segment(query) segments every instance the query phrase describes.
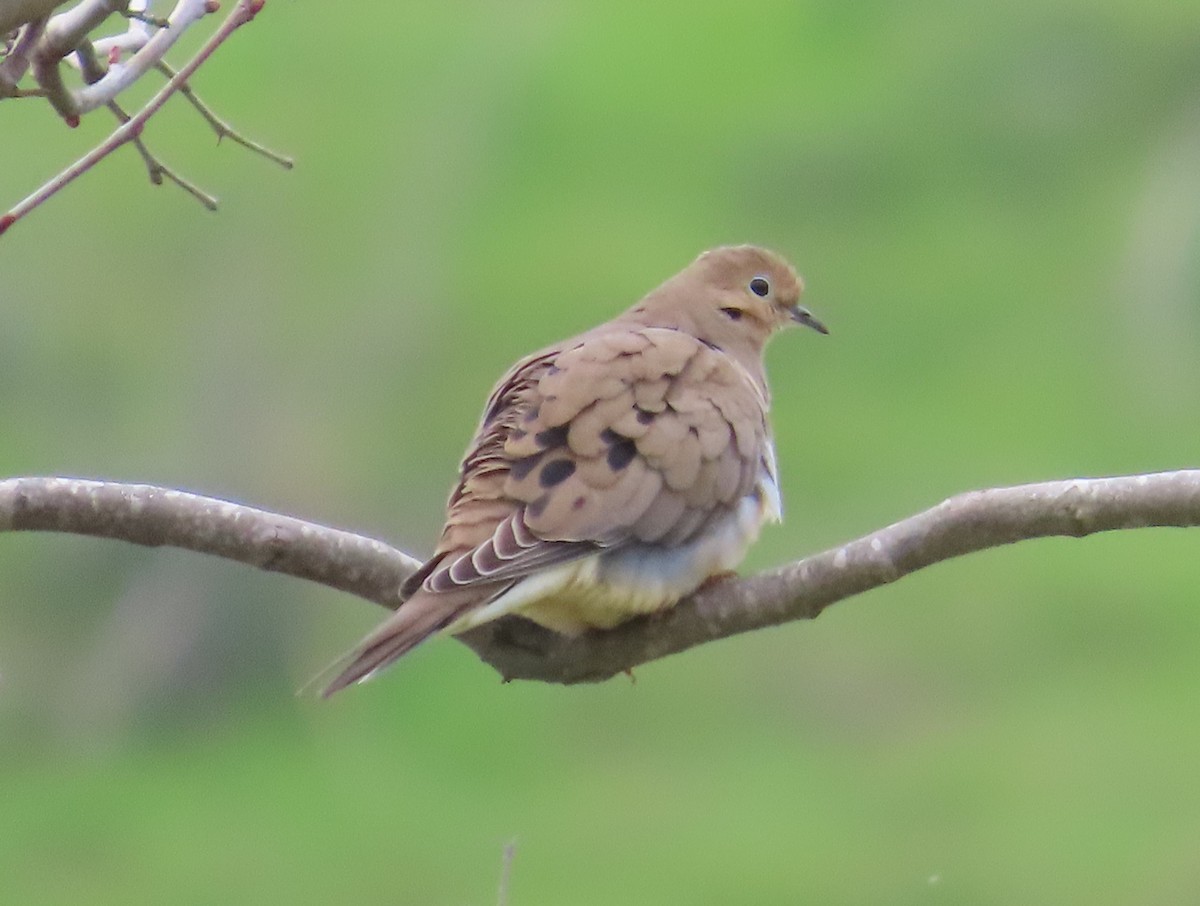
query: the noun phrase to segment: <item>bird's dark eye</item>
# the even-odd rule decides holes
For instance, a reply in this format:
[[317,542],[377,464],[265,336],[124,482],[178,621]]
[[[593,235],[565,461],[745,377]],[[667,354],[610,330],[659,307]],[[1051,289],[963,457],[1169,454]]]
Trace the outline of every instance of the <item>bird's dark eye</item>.
[[738,321],[743,317],[744,313],[742,309],[734,307],[723,307],[719,310],[732,321]]
[[756,277],[750,281],[749,289],[757,296],[764,297],[769,293],[770,289],[768,281],[761,277]]

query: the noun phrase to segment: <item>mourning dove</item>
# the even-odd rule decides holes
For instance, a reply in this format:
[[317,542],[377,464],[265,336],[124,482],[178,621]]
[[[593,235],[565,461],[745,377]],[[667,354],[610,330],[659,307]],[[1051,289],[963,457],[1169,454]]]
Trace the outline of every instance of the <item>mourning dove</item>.
[[610,628],[632,618],[669,608],[713,576],[734,570],[764,523],[782,517],[775,458],[767,417],[769,398],[763,362],[764,345],[779,328],[798,323],[827,334],[826,328],[798,303],[803,283],[784,258],[754,246],[710,250],[614,320],[522,359],[496,384],[463,462],[435,553],[402,587],[403,604],[348,655],[349,663],[325,691],[325,696],[374,674],[436,632],[457,633],[513,613],[563,634]]

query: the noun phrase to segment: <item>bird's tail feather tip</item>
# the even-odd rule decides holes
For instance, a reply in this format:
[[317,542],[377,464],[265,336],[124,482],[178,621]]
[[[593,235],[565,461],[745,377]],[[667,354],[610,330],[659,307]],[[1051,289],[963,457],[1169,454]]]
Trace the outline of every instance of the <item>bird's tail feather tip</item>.
[[328,699],[339,691],[352,684],[359,679],[365,679],[365,675],[360,677],[356,674],[348,674],[344,672],[323,688],[319,695],[323,699]]
[[[368,681],[382,671],[414,646],[409,645],[398,650],[390,647],[381,651],[377,648],[356,649],[341,659],[334,666],[342,666],[341,670],[332,681],[328,683],[320,693],[321,699],[327,699],[348,686]],[[352,658],[347,665],[346,658]]]
[[391,617],[373,631],[353,650],[334,661],[301,688],[301,693],[315,686],[337,670],[336,675],[320,693],[321,698],[327,699],[349,685],[369,680],[430,637],[449,626],[460,613],[460,608],[446,606],[442,601],[415,596]]
[[[305,681],[296,691],[295,696],[300,697],[307,697],[311,695],[317,695],[322,698],[327,698],[339,689],[354,681],[345,677],[358,652],[356,649],[349,652],[344,652]],[[327,681],[332,674],[336,677],[321,690],[321,685]]]

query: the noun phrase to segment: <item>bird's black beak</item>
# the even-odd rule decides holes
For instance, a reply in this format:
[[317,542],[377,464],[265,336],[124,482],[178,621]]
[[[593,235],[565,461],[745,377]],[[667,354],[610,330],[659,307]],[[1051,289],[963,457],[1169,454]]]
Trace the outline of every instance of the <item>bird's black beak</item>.
[[799,305],[795,305],[788,310],[792,321],[798,324],[806,326],[824,335],[828,335],[829,331],[823,323],[813,316],[809,310]]

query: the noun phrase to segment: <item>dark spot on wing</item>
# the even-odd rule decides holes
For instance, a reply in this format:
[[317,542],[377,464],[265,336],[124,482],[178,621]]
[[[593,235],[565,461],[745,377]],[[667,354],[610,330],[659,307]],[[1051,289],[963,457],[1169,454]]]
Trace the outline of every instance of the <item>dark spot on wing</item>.
[[517,460],[510,466],[510,474],[513,479],[517,481],[521,481],[525,479],[538,464],[544,456],[544,451]]
[[535,442],[540,446],[547,449],[558,447],[563,445],[567,442],[568,428],[567,424],[557,427],[546,429],[537,433],[534,437]]
[[635,456],[637,451],[635,443],[628,439],[622,439],[621,441],[612,445],[607,452],[606,461],[610,469],[618,472],[628,466]]
[[574,472],[576,468],[574,461],[566,459],[556,459],[547,463],[542,469],[539,475],[539,484],[544,488],[550,488],[568,479]]
[[624,439],[623,435],[619,434],[611,428],[606,428],[601,432],[600,439],[606,445],[610,445],[618,443]]

